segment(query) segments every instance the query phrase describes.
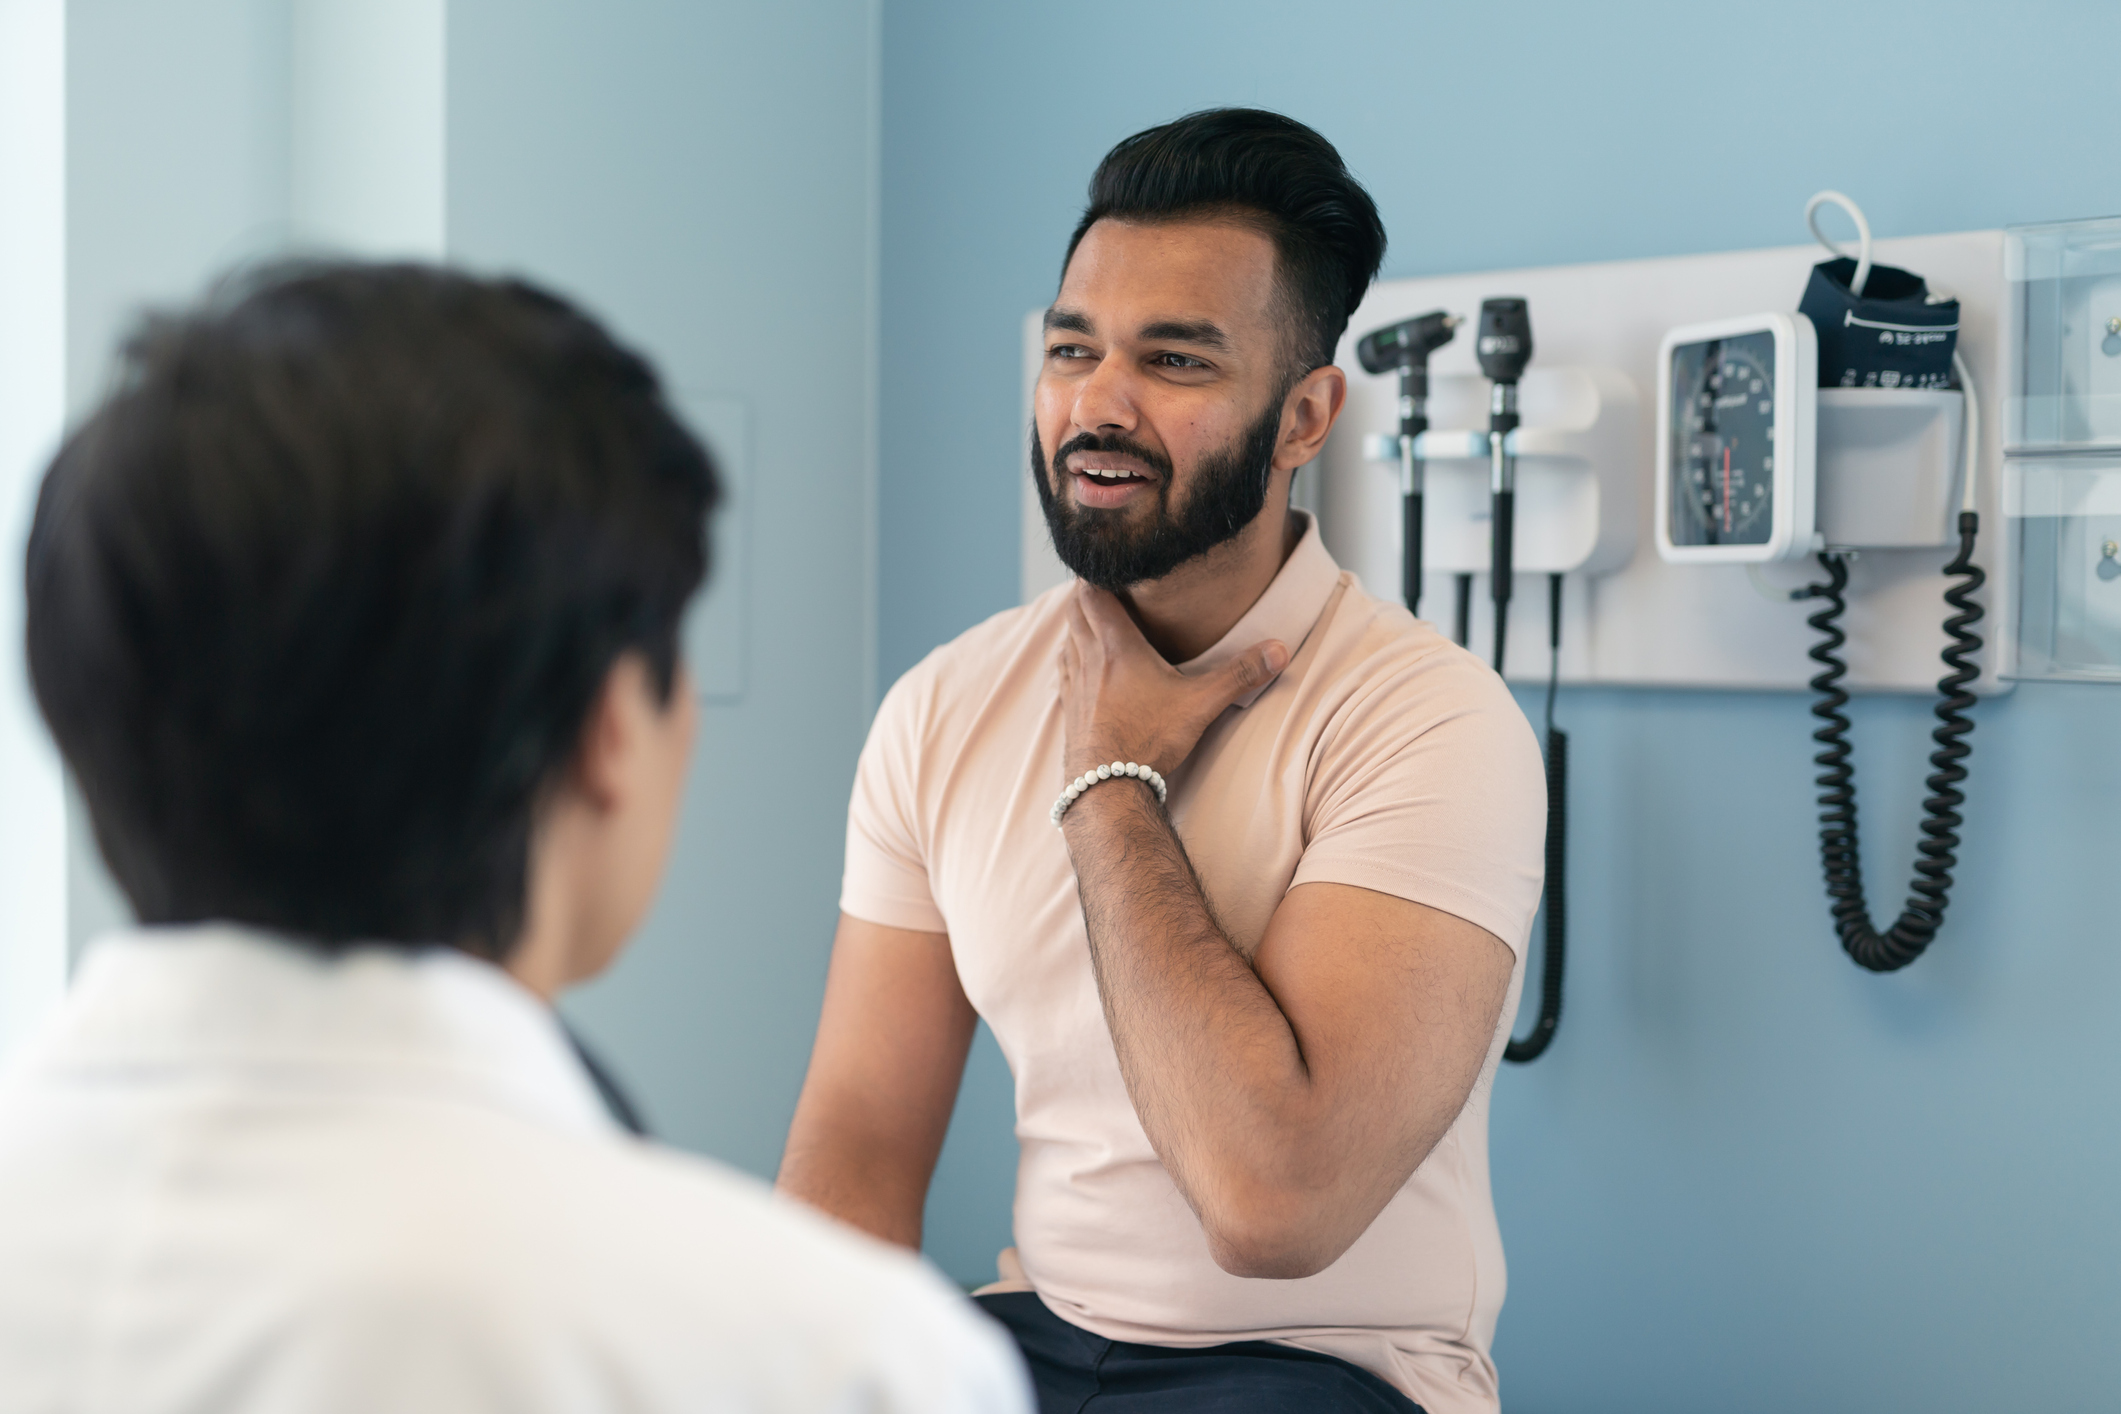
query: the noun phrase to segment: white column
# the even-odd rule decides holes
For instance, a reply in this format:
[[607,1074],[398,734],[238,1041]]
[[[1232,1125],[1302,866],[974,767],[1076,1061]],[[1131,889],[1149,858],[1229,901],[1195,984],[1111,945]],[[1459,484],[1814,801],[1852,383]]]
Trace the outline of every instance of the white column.
[[61,772],[31,698],[22,648],[23,603],[20,566],[39,476],[60,435],[65,413],[65,29],[63,0],[0,0],[0,251],[0,822],[0,1058],[47,1011],[64,989],[67,955],[65,811]]

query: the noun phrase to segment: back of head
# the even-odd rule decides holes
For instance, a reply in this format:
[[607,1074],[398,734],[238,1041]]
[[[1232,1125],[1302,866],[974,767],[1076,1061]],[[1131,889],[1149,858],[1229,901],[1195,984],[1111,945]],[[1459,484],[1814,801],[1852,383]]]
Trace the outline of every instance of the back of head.
[[412,265],[279,267],[224,291],[195,313],[147,320],[126,348],[118,389],[60,448],[40,492],[27,558],[28,652],[37,700],[84,794],[104,857],[144,923],[234,920],[330,945],[362,940],[450,944],[504,958],[522,928],[529,849],[539,801],[571,758],[602,681],[622,652],[642,652],[666,696],[676,681],[680,615],[707,572],[706,518],[719,495],[712,463],[667,409],[652,369],[579,311],[534,287]]
[[1222,217],[1257,225],[1274,243],[1290,338],[1291,373],[1298,375],[1331,363],[1339,338],[1381,266],[1387,238],[1373,201],[1328,142],[1313,129],[1281,115],[1257,109],[1227,108],[1201,111],[1125,138],[1104,157],[1090,181],[1088,205],[1068,244],[1069,258],[1091,226],[1102,218],[1145,223]]

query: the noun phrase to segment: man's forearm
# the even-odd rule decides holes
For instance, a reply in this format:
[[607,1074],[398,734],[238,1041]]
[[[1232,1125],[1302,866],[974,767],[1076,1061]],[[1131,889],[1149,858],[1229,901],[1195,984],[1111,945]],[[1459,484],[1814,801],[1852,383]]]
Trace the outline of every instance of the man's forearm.
[[918,1250],[922,1239],[924,1201],[929,1173],[901,1149],[887,1144],[863,1143],[851,1136],[804,1133],[799,1119],[775,1182],[776,1189],[882,1240]]
[[888,927],[843,914],[836,935],[811,1065],[798,1100],[777,1182],[778,1189],[884,1240],[918,1248],[927,1187],[941,1149],[978,1018],[958,983],[947,936]]
[[1211,1210],[1243,1209],[1257,1198],[1249,1189],[1272,1183],[1291,1167],[1313,1108],[1310,1079],[1296,1035],[1277,1001],[1216,923],[1181,844],[1148,788],[1130,782],[1101,784],[1071,806],[1064,824],[1078,879],[1098,986],[1129,1094],[1154,1146],[1186,1196],[1212,1228]]

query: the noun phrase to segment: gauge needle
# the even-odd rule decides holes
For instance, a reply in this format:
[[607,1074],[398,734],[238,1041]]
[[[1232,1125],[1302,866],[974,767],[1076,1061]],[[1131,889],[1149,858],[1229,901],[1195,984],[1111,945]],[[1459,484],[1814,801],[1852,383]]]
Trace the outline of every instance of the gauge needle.
[[1731,533],[1732,521],[1730,495],[1730,450],[1727,444],[1723,450],[1723,517],[1725,534]]

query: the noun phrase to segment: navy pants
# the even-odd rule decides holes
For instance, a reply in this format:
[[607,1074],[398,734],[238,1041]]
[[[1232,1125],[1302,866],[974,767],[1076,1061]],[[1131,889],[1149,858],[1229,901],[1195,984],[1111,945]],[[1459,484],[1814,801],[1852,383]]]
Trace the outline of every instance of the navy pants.
[[1194,1410],[1230,1414],[1284,1414],[1288,1411],[1347,1411],[1351,1414],[1423,1414],[1419,1406],[1374,1374],[1332,1356],[1259,1341],[1186,1349],[1107,1340],[1060,1319],[1034,1293],[1016,1292],[977,1297],[980,1306],[1010,1330],[1028,1364],[1042,1414],[1194,1414]]

